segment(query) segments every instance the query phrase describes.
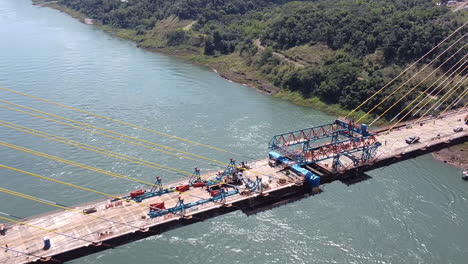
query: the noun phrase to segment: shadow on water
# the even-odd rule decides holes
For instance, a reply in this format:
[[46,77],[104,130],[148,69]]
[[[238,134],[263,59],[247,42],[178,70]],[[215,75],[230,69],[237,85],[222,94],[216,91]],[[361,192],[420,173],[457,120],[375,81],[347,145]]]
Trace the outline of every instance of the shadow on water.
[[372,179],[372,177],[365,173],[361,173],[342,179],[339,180],[339,181],[348,186],[352,185],[368,180]]
[[263,212],[285,205],[301,200],[308,198],[312,196],[317,195],[323,192],[323,190],[319,189],[313,192],[309,187],[305,185],[300,187],[300,189],[296,193],[292,193],[286,196],[276,197],[269,197],[268,201],[258,205],[253,205],[249,207],[242,208],[241,211],[248,216],[254,215]]
[[[242,212],[249,216],[252,215],[263,212],[285,205],[304,199],[309,198],[312,196],[317,195],[325,191],[319,188],[316,192],[312,192],[305,184],[297,193],[291,194],[287,196],[269,198],[271,199],[266,204],[256,205],[241,209]],[[349,186],[368,180],[372,179],[372,177],[365,173],[361,173],[341,179],[339,181]]]

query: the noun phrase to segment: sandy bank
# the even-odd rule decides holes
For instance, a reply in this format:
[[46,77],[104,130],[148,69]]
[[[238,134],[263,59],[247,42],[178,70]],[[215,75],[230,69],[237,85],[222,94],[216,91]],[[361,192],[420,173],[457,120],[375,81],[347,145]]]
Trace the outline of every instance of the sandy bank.
[[468,170],[468,144],[466,143],[461,145],[455,146],[435,152],[432,154],[434,158],[442,162],[447,163],[465,170]]

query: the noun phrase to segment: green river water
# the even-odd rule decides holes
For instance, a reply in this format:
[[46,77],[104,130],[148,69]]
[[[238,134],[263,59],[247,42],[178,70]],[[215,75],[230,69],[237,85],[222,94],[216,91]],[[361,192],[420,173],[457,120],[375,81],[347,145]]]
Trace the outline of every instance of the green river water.
[[[223,79],[209,69],[193,65],[177,59],[141,50],[133,43],[116,38],[92,26],[85,25],[57,10],[33,6],[29,0],[0,0],[0,86],[18,90],[66,104],[242,154],[247,157],[235,156],[134,129],[6,92],[0,90],[0,98],[60,115],[225,162],[232,156],[238,160],[266,158],[268,141],[274,134],[332,122],[335,117],[313,109],[296,106]],[[76,260],[70,263],[126,264],[131,263],[434,263],[468,263],[468,209],[467,205],[468,185],[460,179],[459,169],[438,162],[428,155],[369,172],[370,179],[350,186],[337,182],[323,186],[324,193],[251,216],[236,212]],[[187,160],[110,139],[0,108],[1,119],[188,171],[197,165],[205,171],[220,168],[212,164]],[[0,163],[108,193],[119,194],[139,188],[138,184],[109,177],[0,146]],[[0,126],[1,140],[72,160],[148,181],[159,175],[166,181],[181,179],[182,175],[158,171],[117,160],[6,128]],[[71,205],[102,198],[95,194],[36,179],[20,173],[0,169],[0,186],[64,204]],[[55,208],[0,193],[0,211],[26,217],[49,211]]]

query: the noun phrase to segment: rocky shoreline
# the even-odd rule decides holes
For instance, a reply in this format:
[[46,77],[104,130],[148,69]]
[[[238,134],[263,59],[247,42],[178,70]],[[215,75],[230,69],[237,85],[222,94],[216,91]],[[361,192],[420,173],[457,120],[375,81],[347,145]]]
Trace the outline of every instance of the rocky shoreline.
[[455,146],[435,152],[432,155],[435,159],[444,163],[450,164],[459,168],[463,170],[468,170],[468,143],[467,143]]

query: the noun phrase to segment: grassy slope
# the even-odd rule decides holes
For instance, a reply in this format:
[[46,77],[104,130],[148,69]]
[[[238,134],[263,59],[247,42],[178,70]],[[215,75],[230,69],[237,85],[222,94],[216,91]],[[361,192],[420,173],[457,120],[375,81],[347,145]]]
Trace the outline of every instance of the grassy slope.
[[[342,108],[337,105],[328,105],[321,101],[317,98],[305,99],[298,93],[281,90],[270,83],[256,68],[248,66],[240,56],[236,53],[218,56],[204,56],[202,49],[187,45],[175,47],[168,47],[165,41],[161,36],[164,27],[161,27],[152,34],[138,35],[135,30],[125,29],[118,29],[103,25],[97,22],[96,25],[105,31],[118,37],[136,42],[140,47],[150,51],[178,57],[193,63],[207,66],[217,71],[222,77],[257,89],[264,93],[271,94],[279,98],[290,101],[295,104],[308,107],[312,107],[333,114],[345,116],[349,111]],[[44,0],[32,0],[33,3],[39,5],[56,9],[65,13],[83,22],[86,16],[72,9],[53,3],[48,3]],[[319,46],[315,47],[300,47],[288,51],[284,55],[292,60],[302,57],[303,53],[312,50],[317,50],[324,47]],[[177,23],[176,27],[181,28],[188,32],[187,26],[191,25],[194,21],[185,21],[182,23]],[[320,57],[305,57],[305,59],[313,61],[314,64],[320,61]],[[162,24],[172,28],[175,24],[162,22]],[[329,52],[325,50],[320,52],[325,54]]]
[[[253,87],[265,93],[274,95],[275,97],[290,101],[295,104],[308,107],[312,107],[333,114],[341,116],[346,116],[349,111],[337,105],[328,105],[317,98],[304,98],[300,93],[281,90],[273,85],[257,68],[247,65],[244,59],[237,53],[233,53],[228,55],[210,56],[203,55],[203,48],[199,45],[191,43],[175,47],[167,46],[165,36],[168,32],[179,29],[183,29],[192,39],[197,39],[199,34],[189,29],[197,21],[181,20],[174,16],[168,18],[158,22],[153,30],[145,34],[138,35],[136,30],[126,29],[117,29],[106,25],[102,25],[97,21],[96,25],[105,31],[118,37],[136,42],[138,46],[147,50],[178,57],[193,63],[207,66],[217,71],[222,77],[233,81],[239,83]],[[286,59],[305,65],[312,65],[321,66],[325,57],[333,53],[326,45],[318,43],[312,46],[306,45],[294,47],[281,53]],[[53,8],[62,11],[83,22],[86,16],[72,9],[53,3],[48,3],[44,0],[31,0],[36,4]],[[358,117],[365,113],[362,112],[355,112],[352,117]],[[368,55],[369,59],[374,56],[373,60],[378,60],[379,55]],[[368,122],[372,118],[367,118],[363,122]],[[289,62],[283,62],[285,65]],[[363,79],[367,76],[361,76]]]

